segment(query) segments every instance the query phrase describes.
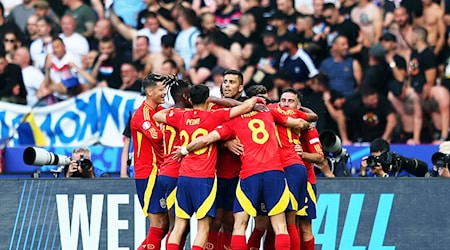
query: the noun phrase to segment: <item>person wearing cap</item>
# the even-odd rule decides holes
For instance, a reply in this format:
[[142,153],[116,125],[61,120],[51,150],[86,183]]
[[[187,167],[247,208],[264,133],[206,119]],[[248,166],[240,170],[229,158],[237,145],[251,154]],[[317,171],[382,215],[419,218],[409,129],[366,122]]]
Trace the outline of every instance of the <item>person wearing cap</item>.
[[432,156],[433,170],[436,171],[439,176],[445,178],[450,178],[450,169],[449,171],[450,163],[450,141],[445,141],[445,142],[440,143],[438,152],[434,153]]
[[369,56],[368,64],[363,72],[363,78],[362,76],[361,86],[368,86],[372,88],[377,90],[381,95],[387,97],[388,93],[388,84],[392,79],[392,73],[389,69],[389,67],[386,62],[385,56],[386,52],[383,46],[379,43],[372,45],[369,50],[368,56]]
[[420,144],[420,137],[423,119],[422,118],[422,108],[417,93],[415,93],[413,88],[407,84],[404,84],[407,77],[407,65],[405,59],[397,53],[397,38],[391,33],[385,33],[381,38],[381,42],[386,52],[386,61],[389,65],[388,69],[392,74],[393,78],[388,83],[388,90],[389,88],[388,98],[397,113],[400,117],[401,124],[401,131],[393,134],[392,143],[405,143],[411,145]]
[[292,87],[297,90],[300,90],[304,88],[306,82],[319,73],[310,56],[304,49],[298,49],[298,38],[296,34],[289,32],[281,38],[280,50],[285,51],[282,55],[280,61],[280,69],[283,69],[290,73],[291,77]]

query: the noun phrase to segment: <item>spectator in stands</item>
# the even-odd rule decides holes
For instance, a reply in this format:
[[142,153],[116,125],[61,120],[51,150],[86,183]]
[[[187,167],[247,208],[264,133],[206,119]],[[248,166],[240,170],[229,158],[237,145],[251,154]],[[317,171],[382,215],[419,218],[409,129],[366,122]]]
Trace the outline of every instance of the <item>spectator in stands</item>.
[[190,64],[190,68],[188,72],[188,76],[193,85],[205,83],[207,81],[212,81],[211,74],[213,69],[216,64],[217,60],[209,51],[206,47],[206,41],[204,35],[198,35],[196,43],[196,53],[193,59]]
[[162,51],[160,52],[154,53],[150,55],[146,63],[144,70],[144,76],[145,76],[151,73],[162,74],[162,64],[165,60],[170,59],[176,62],[178,68],[181,73],[184,74],[185,68],[184,61],[180,54],[174,51],[175,41],[175,34],[168,34],[161,37],[161,43]]
[[133,64],[136,69],[137,69],[138,73],[138,77],[139,79],[143,79],[145,77],[144,73],[144,69],[146,64],[150,59],[149,46],[149,40],[147,36],[138,36],[133,47]]
[[66,50],[77,56],[82,57],[88,54],[89,50],[89,44],[87,39],[83,36],[75,31],[76,25],[74,17],[66,14],[61,19],[61,25],[62,33],[58,35],[63,40],[66,47]]
[[315,33],[313,25],[314,25],[314,21],[312,17],[308,16],[305,17],[299,16],[296,22],[296,33],[299,37],[299,46],[305,49],[311,56],[316,64],[324,59],[328,54],[327,49],[326,51],[327,46],[326,42],[325,37],[322,36],[322,33]]
[[94,170],[94,166],[92,165],[91,154],[89,148],[74,148],[72,152],[71,160],[70,164],[64,167],[65,178],[73,178],[77,177],[84,178],[95,178]]
[[15,52],[17,48],[21,46],[21,41],[18,40],[18,36],[12,31],[7,31],[5,35],[4,33],[3,46],[3,48],[5,52],[5,58],[6,58],[8,62],[12,62],[13,57]]
[[65,100],[72,96],[79,94],[82,90],[80,84],[81,81],[79,71],[82,65],[81,58],[67,51],[66,50],[63,40],[58,37],[52,40],[53,52],[47,56],[46,60],[44,84],[53,94],[55,98],[59,101]]
[[437,172],[440,177],[446,178],[450,178],[450,141],[444,141],[446,142],[442,142],[439,146],[439,150],[438,152],[433,154],[432,157],[433,169]]
[[156,14],[152,12],[147,12],[145,16],[142,17],[146,19],[145,20],[144,27],[139,30],[134,29],[126,25],[112,12],[111,15],[111,21],[113,25],[116,29],[122,36],[128,40],[135,42],[136,38],[139,36],[147,36],[149,40],[149,52],[152,53],[161,52],[161,37],[167,34],[167,30],[161,28]]
[[268,92],[268,95],[271,100],[279,100],[281,94],[284,89],[291,88],[291,77],[289,72],[283,69],[279,69],[273,76],[273,83],[274,87],[273,90]]
[[354,55],[360,53],[363,47],[363,36],[358,25],[353,22],[349,19],[345,19],[344,17],[340,15],[338,10],[333,3],[325,3],[323,9],[323,16],[329,26],[326,32],[326,37],[328,46],[331,47],[336,37],[341,35],[347,37],[349,49],[348,50],[349,54]]
[[96,86],[96,80],[91,74],[95,64],[95,61],[99,54],[99,52],[95,50],[91,50],[86,56],[82,57],[82,67],[80,71],[81,72],[86,72],[86,77],[83,73],[82,77],[81,82],[83,85],[83,89],[86,90],[93,88]]
[[239,3],[240,9],[243,14],[252,14],[254,17],[256,25],[256,32],[257,34],[261,34],[264,30],[266,25],[266,21],[264,16],[263,1],[257,0],[242,0],[244,1],[239,1]]
[[221,89],[221,85],[223,82],[224,77],[223,74],[225,71],[225,69],[221,67],[217,66],[213,68],[211,72],[211,77],[212,81],[205,82],[207,83],[205,84],[209,87],[210,91],[210,96],[221,98],[222,96]]
[[402,57],[409,63],[411,54],[413,49],[412,45],[413,39],[413,28],[410,22],[410,17],[406,8],[401,6],[394,10],[394,21],[389,28],[389,32],[396,36],[397,44],[397,53]]
[[5,18],[4,7],[1,1],[0,3],[0,39],[3,40],[4,38],[4,34],[8,31],[12,31],[16,33],[17,34],[21,34],[20,30],[13,21],[9,21]]
[[40,17],[37,22],[37,26],[39,37],[32,42],[30,46],[30,50],[31,58],[33,61],[34,66],[38,67],[43,72],[45,67],[45,62],[47,54],[52,53],[53,49],[51,44],[52,40],[52,32],[51,19],[44,17]]
[[24,84],[22,76],[21,69],[18,65],[9,63],[6,59],[4,52],[0,50],[0,101],[2,101],[19,104],[27,104],[27,95],[26,88]]
[[388,84],[389,91],[388,98],[399,117],[401,122],[400,130],[398,133],[394,133],[392,140],[393,143],[406,143],[410,145],[419,144],[421,141],[421,133],[423,120],[422,117],[422,107],[418,95],[409,84],[405,84],[407,80],[407,65],[405,59],[397,54],[397,48],[396,37],[390,33],[384,33],[381,39],[381,43],[386,51],[386,60],[393,78]]
[[331,56],[326,59],[321,63],[320,67],[320,71],[325,73],[328,75],[330,82],[329,81],[330,88],[341,93],[343,95],[348,98],[354,95],[358,90],[361,83],[362,75],[362,69],[358,61],[348,54],[348,50],[349,46],[347,37],[342,35],[338,35],[334,40],[332,44],[330,51]]
[[419,17],[414,20],[414,23],[421,26],[426,29],[428,34],[427,38],[427,42],[432,48],[435,55],[440,59],[440,54],[444,48],[445,44],[446,30],[443,17],[445,13],[439,4],[432,0],[422,0],[423,12],[422,16]]
[[382,35],[383,29],[383,16],[381,11],[379,7],[374,4],[371,0],[359,0],[357,5],[352,9],[351,14],[351,20],[358,25],[364,35],[365,40],[364,43],[364,47],[369,47],[379,41]]
[[59,16],[58,16],[54,13],[53,12],[49,5],[48,1],[44,0],[40,0],[34,3],[34,13],[38,18],[47,18],[52,27],[53,35],[58,34],[61,32],[60,27],[60,21]]
[[249,42],[254,43],[254,44],[259,43],[258,38],[257,40],[258,37],[255,38],[256,27],[256,23],[253,15],[251,14],[245,14],[240,17],[239,22],[239,30],[233,35],[230,50],[233,53],[237,56],[239,56],[244,45]]
[[39,37],[37,26],[37,22],[38,18],[36,15],[31,15],[28,19],[25,33],[23,42],[22,43],[23,46],[30,47],[31,43]]
[[65,13],[66,14],[72,15],[75,19],[77,25],[75,31],[76,32],[88,38],[89,38],[93,35],[94,27],[96,20],[96,14],[92,8],[81,0],[63,0],[63,4],[68,7]]
[[348,136],[346,139],[345,135],[341,133],[342,141],[353,142],[370,142],[377,138],[382,138],[388,141],[390,141],[394,129],[396,125],[396,117],[393,109],[389,101],[375,90],[370,88],[361,88],[359,97],[347,101],[344,106],[344,114],[346,118],[346,125]]
[[223,39],[221,39],[222,35],[221,33],[217,32],[210,32],[212,33],[208,34],[206,39],[207,41],[207,48],[211,54],[215,56],[217,59],[217,65],[223,68],[228,69],[239,69],[239,65],[238,58],[232,53],[224,47],[223,43]]
[[239,66],[244,78],[243,82],[244,88],[249,87],[248,85],[249,83],[252,79],[254,75],[256,68],[256,64],[258,61],[257,49],[258,49],[257,45],[253,43],[249,42],[246,42],[242,50],[241,54],[239,58]]
[[23,0],[21,4],[19,4],[13,8],[10,12],[8,16],[8,20],[15,23],[22,33],[25,33],[26,29],[26,25],[28,18],[32,15],[34,15],[34,1],[30,0]]
[[217,30],[218,30],[215,19],[215,15],[213,13],[209,12],[205,12],[200,16],[201,22],[201,33],[203,34],[207,34],[212,31]]
[[368,64],[364,71],[361,83],[361,87],[369,87],[374,89],[378,91],[383,96],[387,97],[389,88],[389,84],[393,79],[392,71],[390,70],[389,66],[386,61],[386,52],[382,44],[378,43],[371,46],[369,52],[369,59]]
[[42,93],[42,89],[44,86],[42,85],[44,78],[44,74],[38,69],[30,64],[31,60],[30,54],[28,48],[24,47],[21,47],[16,50],[13,60],[13,63],[20,66],[22,74],[23,81],[26,89],[27,94],[26,98],[28,106],[32,107],[38,104],[39,99],[43,98]]
[[96,62],[92,71],[91,74],[98,81],[97,85],[103,87],[108,87],[112,88],[117,89],[121,86],[120,73],[120,67],[124,61],[117,54],[115,46],[112,39],[105,39],[100,42],[99,47],[99,51],[100,55],[97,57]]
[[144,26],[145,20],[143,23],[143,17],[147,15],[146,14],[147,12],[151,12],[155,13],[162,28],[166,30],[171,33],[175,33],[176,31],[176,26],[175,22],[171,16],[169,9],[167,9],[159,2],[161,1],[153,0],[147,0],[143,2],[147,5],[147,8],[139,13],[137,18],[138,22],[137,29],[142,29]]
[[281,37],[282,37],[289,32],[286,21],[286,17],[287,18],[285,13],[280,11],[276,11],[270,16],[268,20],[268,24],[275,28],[277,36],[277,40],[280,41]]
[[138,72],[134,65],[130,63],[125,63],[121,65],[121,78],[122,84],[119,88],[119,90],[121,90],[132,91],[140,93],[141,91],[142,86],[142,82],[138,77]]
[[175,43],[174,49],[183,59],[186,71],[190,68],[190,62],[193,58],[196,52],[195,46],[196,38],[200,33],[197,27],[193,26],[195,25],[196,14],[192,9],[183,7],[179,9],[178,14],[176,18],[177,23],[180,28],[180,30],[176,38]]
[[[337,91],[330,89],[328,76],[322,72],[315,76],[303,92],[302,104],[311,109],[320,117],[315,126],[319,133],[325,130],[332,130],[335,134],[339,134],[342,139],[348,138],[345,123],[345,117],[343,111],[343,107],[346,100],[344,96]],[[347,145],[351,144],[351,142],[346,140],[342,140],[342,144]]]
[[294,1],[288,0],[278,0],[276,1],[277,9],[280,10],[285,16],[285,20],[287,29],[291,32],[295,32],[295,25],[297,17],[301,14],[295,10],[294,5]]
[[124,38],[113,30],[112,22],[108,19],[99,19],[96,23],[94,27],[94,38],[90,42],[90,49],[98,50],[99,45],[100,41],[107,39],[112,39],[116,48],[119,57],[126,61],[128,60],[132,60],[132,43]]
[[238,22],[242,14],[238,6],[233,3],[232,0],[215,0],[217,7],[215,13],[216,18],[215,19],[217,27],[231,38],[238,29]]

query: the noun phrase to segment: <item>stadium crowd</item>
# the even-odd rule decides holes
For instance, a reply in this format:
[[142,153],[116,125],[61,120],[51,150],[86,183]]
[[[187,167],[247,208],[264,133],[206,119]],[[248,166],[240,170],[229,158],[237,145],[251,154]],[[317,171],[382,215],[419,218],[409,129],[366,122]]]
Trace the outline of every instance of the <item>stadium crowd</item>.
[[[209,86],[212,94],[221,97],[220,86],[224,69],[240,70],[244,76],[244,92],[253,85],[265,85],[270,100],[278,100],[283,89],[291,86],[302,93],[304,106],[311,108],[320,118],[315,125],[319,132],[329,128],[340,136],[344,145],[370,141],[380,137],[390,142],[411,144],[430,143],[438,144],[448,139],[450,74],[447,60],[450,54],[447,28],[450,24],[450,7],[443,1],[422,0],[400,1],[339,0],[331,1],[320,0],[302,1],[284,0],[270,1],[264,0],[168,1],[146,0],[121,1],[79,0],[48,1],[25,0],[15,6],[0,7],[0,37],[2,44],[0,59],[0,100],[29,105],[50,105],[95,87],[106,87],[140,92],[142,78],[150,73],[165,75],[177,74],[180,79]],[[167,99],[168,106],[174,101]]]

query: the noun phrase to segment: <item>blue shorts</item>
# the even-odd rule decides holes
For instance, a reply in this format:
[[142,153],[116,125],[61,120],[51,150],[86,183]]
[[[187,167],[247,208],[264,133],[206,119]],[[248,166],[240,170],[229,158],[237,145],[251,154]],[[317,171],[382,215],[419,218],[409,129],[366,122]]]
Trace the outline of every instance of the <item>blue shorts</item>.
[[201,219],[206,216],[215,217],[215,202],[217,187],[217,182],[216,178],[197,178],[181,176],[178,179],[176,191],[175,210],[175,215],[180,218],[185,219],[189,219],[195,211],[197,219]]
[[290,193],[290,199],[291,203],[288,209],[290,210],[297,211],[304,207],[306,201],[307,177],[307,171],[305,166],[300,164],[294,164],[284,168],[285,175],[289,189]]
[[307,184],[307,200],[306,204],[303,209],[299,210],[296,215],[299,215],[300,219],[308,219],[313,220],[311,219],[316,219],[316,199],[317,191],[316,184],[311,184],[309,181]]
[[244,211],[251,216],[264,215],[273,216],[285,212],[289,204],[290,199],[289,196],[289,191],[283,171],[275,171],[277,170],[260,173],[240,180],[236,190],[236,198],[233,210],[235,213]]
[[154,167],[150,174],[148,178],[144,179],[135,179],[136,192],[137,194],[145,217],[147,217],[150,212],[150,201],[156,181],[157,173],[158,168]]
[[235,177],[237,178],[228,179],[224,178],[217,178],[217,183],[216,208],[219,209],[220,208],[226,211],[233,211],[233,207],[234,201],[236,197],[236,188],[239,181],[239,177]]
[[156,176],[156,183],[153,189],[152,194],[150,198],[149,213],[155,214],[156,213],[161,213],[166,212],[171,209],[174,204],[175,200],[175,190],[177,183],[177,178],[170,177],[161,175]]

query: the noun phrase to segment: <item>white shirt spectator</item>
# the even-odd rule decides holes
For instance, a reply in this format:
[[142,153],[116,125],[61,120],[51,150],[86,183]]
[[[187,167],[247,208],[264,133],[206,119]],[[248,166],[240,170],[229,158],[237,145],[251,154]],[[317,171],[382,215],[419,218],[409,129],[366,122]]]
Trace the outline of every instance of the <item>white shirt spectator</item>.
[[29,66],[27,67],[22,69],[22,73],[23,79],[27,93],[27,106],[31,106],[35,105],[38,101],[37,94],[37,92],[41,85],[44,79],[44,75],[40,70],[33,66]]
[[144,28],[139,30],[138,29],[137,36],[147,36],[149,39],[149,52],[152,53],[157,52],[161,52],[162,48],[161,47],[161,38],[162,36],[167,34],[168,33],[167,30],[166,30],[162,28],[158,28],[158,29],[155,33],[151,33],[149,28]]
[[51,42],[47,43],[49,44],[44,44],[42,38],[38,38],[30,44],[30,51],[31,59],[33,60],[33,64],[42,71],[44,70],[45,64],[47,54],[53,52],[53,50]]
[[89,51],[89,44],[86,38],[85,37],[78,33],[73,33],[71,36],[67,37],[62,32],[59,36],[63,41],[67,51],[82,58],[82,56],[87,55]]
[[185,64],[185,68],[186,70],[190,68],[190,62],[195,54],[196,52],[195,46],[196,40],[198,35],[200,35],[200,31],[195,27],[191,27],[191,28],[185,30],[181,30],[178,34],[175,42],[175,46],[174,48],[177,53],[183,58]]

